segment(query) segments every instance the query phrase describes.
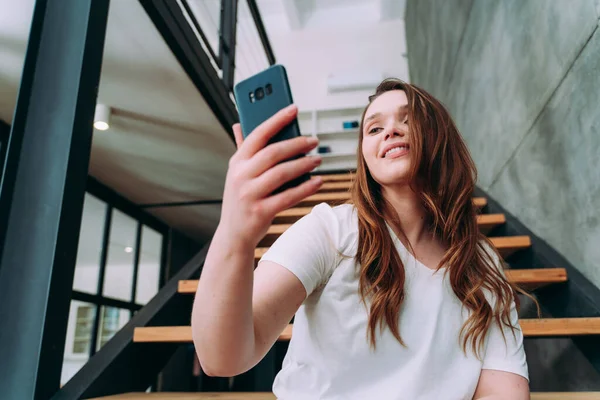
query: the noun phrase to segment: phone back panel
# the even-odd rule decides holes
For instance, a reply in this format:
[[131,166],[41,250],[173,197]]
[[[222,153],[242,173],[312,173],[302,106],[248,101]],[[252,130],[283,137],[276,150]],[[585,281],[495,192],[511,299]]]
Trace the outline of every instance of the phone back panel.
[[[282,65],[275,65],[237,84],[234,89],[243,134],[245,138],[257,127],[280,110],[292,104],[293,100],[285,69]],[[293,138],[300,135],[300,132],[297,120],[294,120],[291,124],[286,127],[269,142],[273,142]],[[265,92],[263,99],[258,99],[256,95],[256,89],[263,88]],[[268,94],[266,89],[270,84],[272,92]]]
[[[244,138],[251,134],[253,130],[283,108],[293,104],[292,95],[285,68],[280,65],[273,65],[267,69],[237,84],[234,88],[234,92]],[[285,127],[268,142],[271,143],[294,138],[301,135],[296,118],[290,124]],[[284,184],[272,193],[277,193],[298,185],[306,181],[310,178],[309,174],[305,174]],[[257,91],[261,87],[264,91],[264,97],[258,99]],[[293,158],[298,158],[305,155],[300,155]]]

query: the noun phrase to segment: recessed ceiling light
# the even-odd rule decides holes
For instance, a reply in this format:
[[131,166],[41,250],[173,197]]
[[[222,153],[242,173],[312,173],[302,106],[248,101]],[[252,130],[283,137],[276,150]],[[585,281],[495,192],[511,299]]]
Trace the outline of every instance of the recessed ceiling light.
[[124,249],[126,253],[131,253],[133,250],[133,248],[128,246],[129,247],[125,247],[125,249]]
[[107,105],[101,104],[97,104],[95,110],[94,123],[94,127],[99,130],[104,131],[109,129],[110,125],[109,126],[111,110]]

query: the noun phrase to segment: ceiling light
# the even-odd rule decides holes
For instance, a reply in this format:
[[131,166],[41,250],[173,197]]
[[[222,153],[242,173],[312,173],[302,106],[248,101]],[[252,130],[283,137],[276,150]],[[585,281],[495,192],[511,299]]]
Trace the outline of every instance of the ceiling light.
[[132,247],[125,247],[125,249],[124,249],[126,253],[130,253],[134,250],[133,249]]
[[107,105],[101,104],[97,104],[95,110],[94,123],[94,127],[99,130],[103,131],[107,130],[111,126],[109,126],[111,110]]

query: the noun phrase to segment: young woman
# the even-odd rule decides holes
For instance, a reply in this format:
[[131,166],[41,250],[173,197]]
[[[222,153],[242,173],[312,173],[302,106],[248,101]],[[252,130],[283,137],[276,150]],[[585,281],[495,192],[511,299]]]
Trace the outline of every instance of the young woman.
[[192,319],[193,336],[198,356],[205,373],[217,376],[233,376],[249,370],[260,361],[295,314],[293,336],[281,371],[277,376],[272,390],[279,399],[529,399],[528,372],[512,287],[504,277],[499,256],[478,229],[472,197],[477,173],[468,151],[447,110],[424,90],[396,79],[381,82],[362,116],[359,138],[358,162],[351,203],[335,207],[322,203],[286,231],[265,254],[254,271],[254,250],[276,214],[319,190],[321,179],[317,178],[274,196],[268,195],[281,184],[313,169],[321,160],[313,156],[278,164],[318,145],[314,139],[304,137],[265,146],[269,139],[296,116],[296,107],[286,108],[255,130],[243,143],[239,126],[234,127],[238,148],[231,160],[226,181],[221,220],[208,253],[197,292]]

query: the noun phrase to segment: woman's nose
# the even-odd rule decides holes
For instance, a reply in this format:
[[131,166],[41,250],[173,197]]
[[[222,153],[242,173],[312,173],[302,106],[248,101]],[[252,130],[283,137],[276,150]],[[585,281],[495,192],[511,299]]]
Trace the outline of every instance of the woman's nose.
[[386,133],[385,139],[390,139],[388,138],[399,136],[399,137],[403,137],[405,136],[405,132],[402,130],[395,127],[388,129]]

